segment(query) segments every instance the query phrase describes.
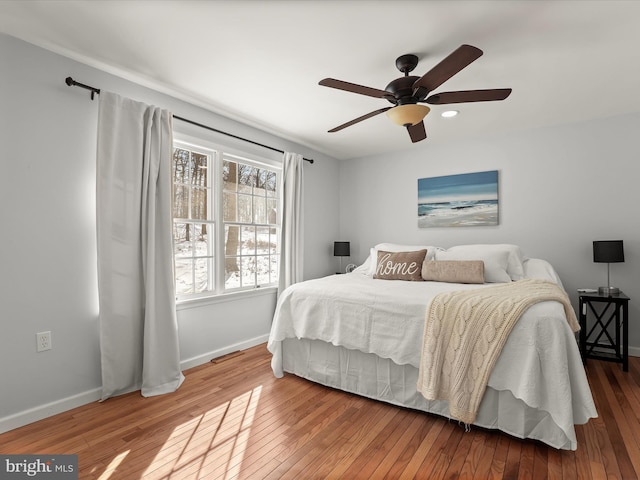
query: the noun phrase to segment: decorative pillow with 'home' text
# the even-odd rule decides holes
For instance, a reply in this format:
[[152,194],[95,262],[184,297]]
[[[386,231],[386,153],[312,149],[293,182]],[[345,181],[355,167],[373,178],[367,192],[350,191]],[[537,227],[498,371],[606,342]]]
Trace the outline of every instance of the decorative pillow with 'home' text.
[[375,272],[373,278],[378,279],[393,280],[422,281],[422,266],[428,250],[424,249],[423,250],[406,252],[390,252],[378,250],[377,255],[377,263]]

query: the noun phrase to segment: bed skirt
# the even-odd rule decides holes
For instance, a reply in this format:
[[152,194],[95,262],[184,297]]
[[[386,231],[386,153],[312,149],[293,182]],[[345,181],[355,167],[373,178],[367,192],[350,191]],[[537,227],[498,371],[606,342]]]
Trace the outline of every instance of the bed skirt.
[[[282,366],[284,371],[323,385],[391,404],[448,417],[448,402],[443,400],[431,401],[425,399],[416,389],[418,369],[411,365],[399,365],[391,360],[379,357],[374,354],[338,347],[324,341],[304,339],[285,339],[282,344]],[[507,390],[498,390],[487,387],[474,425],[490,429],[496,429],[522,439],[536,439],[558,449],[575,450],[577,446],[574,428],[563,428],[556,424],[548,412],[527,405]],[[588,419],[573,419],[577,424],[586,423]]]

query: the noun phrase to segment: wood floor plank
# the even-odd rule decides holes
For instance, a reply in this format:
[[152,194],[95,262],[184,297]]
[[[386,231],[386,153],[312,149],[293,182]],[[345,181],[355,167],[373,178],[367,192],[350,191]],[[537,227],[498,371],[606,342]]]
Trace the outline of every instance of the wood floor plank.
[[443,419],[437,419],[432,422],[430,427],[426,433],[406,466],[398,478],[401,480],[408,480],[417,478],[418,472],[426,458],[430,456],[432,451],[437,448],[436,440],[440,434],[446,423]]
[[385,457],[383,463],[384,467],[380,467],[373,475],[377,475],[385,473],[384,478],[398,479],[403,476],[423,440],[427,439],[436,421],[434,416],[433,421],[419,412],[412,412],[411,419],[411,425],[404,435],[399,438],[394,447]]
[[343,434],[341,438],[345,441],[344,445],[348,454],[339,456],[343,460],[337,464],[328,472],[327,477],[332,478],[337,478],[342,477],[349,478],[347,472],[353,465],[355,461],[360,455],[375,439],[396,416],[397,412],[389,412],[384,415],[374,422],[369,422],[367,418],[367,423],[354,426]]
[[482,443],[482,449],[480,453],[480,460],[477,467],[473,473],[473,480],[488,480],[491,476],[491,467],[494,456],[496,452],[498,437],[496,433],[492,431],[485,435],[481,435]]
[[[332,459],[347,457],[350,461],[344,462],[330,462],[335,466],[346,469],[351,465],[351,461],[357,454],[357,448],[363,448],[372,438],[372,428],[382,429],[397,412],[387,410],[374,403],[367,409],[364,400],[352,399],[353,403],[341,416],[335,419],[330,425],[298,447],[295,452],[282,459],[282,464],[269,478],[297,478],[305,467],[319,456]],[[333,473],[337,477],[339,473]]]
[[396,421],[402,423],[402,419],[397,420],[399,415],[396,415],[388,420],[384,428],[371,437],[363,440],[362,448],[354,445],[351,451],[353,456],[349,466],[345,471],[341,468],[336,469],[335,465],[330,465],[323,456],[317,459],[315,463],[324,467],[310,470],[317,472],[319,478],[328,477],[356,478],[360,475],[363,478],[373,478],[373,473],[382,463],[384,452],[396,443],[397,437]]
[[[590,478],[590,474],[587,472],[579,472],[577,466],[577,454],[567,454],[567,452],[561,451],[557,452],[560,457],[560,462],[561,466],[558,478],[568,480],[576,480],[579,478]],[[585,473],[585,477],[580,477],[581,473]],[[550,479],[552,477],[551,472],[549,475]],[[554,476],[556,473],[554,469]]]
[[457,425],[457,422],[449,422],[448,428],[443,431],[442,440],[439,436],[437,442],[440,445],[435,456],[424,463],[421,471],[426,475],[422,478],[442,478],[454,457],[461,439],[464,433],[464,428]]
[[450,451],[449,455],[451,460],[445,473],[445,478],[460,478],[461,471],[463,467],[474,438],[471,432],[465,432],[461,437],[459,442]]
[[451,461],[451,457],[442,451],[437,454],[436,460],[428,476],[426,477],[421,477],[419,478],[440,479],[445,479],[445,473]]
[[609,365],[604,372],[608,381],[604,385],[606,395],[610,402],[611,408],[623,439],[626,451],[636,476],[640,478],[640,423],[638,420],[638,413],[634,412],[634,407],[640,408],[640,404],[635,401],[634,396],[631,392],[626,391],[625,378],[618,377],[620,369],[613,365]]
[[548,476],[548,448],[537,442],[534,446],[533,476],[534,480],[547,480]]
[[519,474],[520,464],[520,460],[522,449],[522,442],[518,441],[511,441],[508,447],[508,451],[505,464],[504,473],[504,478],[509,479],[517,479]]
[[617,439],[613,439],[609,437],[609,430],[606,425],[613,421],[600,379],[597,374],[597,370],[594,364],[590,370],[591,376],[589,377],[593,382],[591,391],[601,393],[594,398],[598,412],[598,417],[591,419],[586,426],[593,437],[593,456],[590,457],[599,465],[602,465],[602,470],[606,473],[606,477],[617,479],[621,478],[620,470],[616,456],[616,452],[613,446],[613,442],[617,443]]
[[519,467],[518,474],[518,479],[527,480],[533,479],[535,459],[535,442],[523,442],[521,450]]
[[353,399],[349,398],[338,408],[330,414],[326,416],[320,424],[321,428],[316,428],[301,432],[290,431],[288,437],[286,444],[288,448],[276,458],[282,462],[288,461],[292,455],[302,449],[307,447],[312,442],[320,435],[326,435],[328,430],[332,430],[330,435],[337,437],[341,430],[339,429],[331,429],[332,425],[342,426],[342,424],[351,421],[355,421],[365,416],[365,412],[355,406],[358,403]]
[[371,478],[383,478],[398,459],[404,449],[405,442],[401,439],[409,440],[415,433],[419,426],[414,422],[413,414],[407,410],[399,410],[398,415],[377,436],[370,444],[368,448],[362,451],[349,468],[343,475],[348,478],[350,476],[367,475]]
[[589,465],[589,469],[594,479],[601,479],[607,477],[604,462],[600,448],[600,440],[603,427],[599,427],[597,424],[597,419],[594,419],[590,422],[582,427],[586,434],[588,450]]
[[[576,429],[576,437],[579,448],[574,452],[576,453],[570,452],[565,456],[573,460],[575,464],[576,475],[579,480],[594,480],[591,470],[589,467],[589,462],[588,449],[585,447],[586,443],[585,430],[584,426],[578,426]],[[565,462],[565,458],[563,455],[563,467]]]
[[598,409],[599,413],[602,417],[606,431],[606,435],[602,434],[599,438],[603,440],[600,446],[604,461],[605,468],[607,475],[622,479],[633,478],[637,478],[630,460],[621,431],[625,429],[627,425],[617,424],[612,408],[611,402],[608,393],[610,391],[609,380],[603,370],[604,365],[596,365],[594,377],[598,379],[599,391],[602,395],[599,399]]
[[515,442],[513,441],[519,442],[518,440],[512,439],[507,436],[500,435],[497,444],[493,459],[492,460],[489,479],[494,479],[496,480],[504,478],[504,471],[510,443]]
[[585,425],[578,427],[584,434],[585,442],[584,447],[586,447],[587,453],[590,463],[600,465],[600,467],[604,472],[604,463],[598,439],[599,435],[598,431],[605,427],[602,426],[602,421],[600,417],[592,420]]
[[475,470],[477,470],[481,460],[481,454],[483,450],[483,445],[487,435],[486,433],[477,429],[473,433],[473,437],[465,459],[464,460],[463,465],[458,475],[458,479],[473,479]]
[[388,405],[319,385],[291,375],[275,378],[270,368],[270,356],[264,344],[185,371],[186,381],[176,393],[144,399],[138,392],[95,402],[0,435],[0,453],[67,453],[79,455],[79,477],[83,480],[220,480],[301,478],[390,479],[539,479],[588,480],[640,478],[640,358],[631,357],[629,372],[622,372],[619,365],[589,359],[586,370],[600,417],[576,427],[577,451],[558,451],[535,441],[518,439],[502,433],[473,427],[470,432],[445,418]]
[[560,480],[572,478],[575,478],[575,467],[572,471],[568,462],[566,465],[566,475],[563,475],[563,464],[561,451],[553,449],[547,449],[547,478],[550,480]]

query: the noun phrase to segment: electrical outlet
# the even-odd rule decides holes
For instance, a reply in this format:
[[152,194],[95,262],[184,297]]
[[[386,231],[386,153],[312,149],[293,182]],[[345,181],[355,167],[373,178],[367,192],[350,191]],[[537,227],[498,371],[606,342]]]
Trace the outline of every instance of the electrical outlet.
[[52,349],[51,335],[51,331],[41,332],[36,334],[37,342],[37,352],[40,352]]

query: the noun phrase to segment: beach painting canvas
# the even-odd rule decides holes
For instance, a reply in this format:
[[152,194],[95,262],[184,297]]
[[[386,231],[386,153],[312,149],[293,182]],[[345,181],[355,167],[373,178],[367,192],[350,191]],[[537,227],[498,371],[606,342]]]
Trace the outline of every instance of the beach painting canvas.
[[427,178],[418,179],[418,224],[419,228],[462,226],[491,226],[498,225],[498,170]]

